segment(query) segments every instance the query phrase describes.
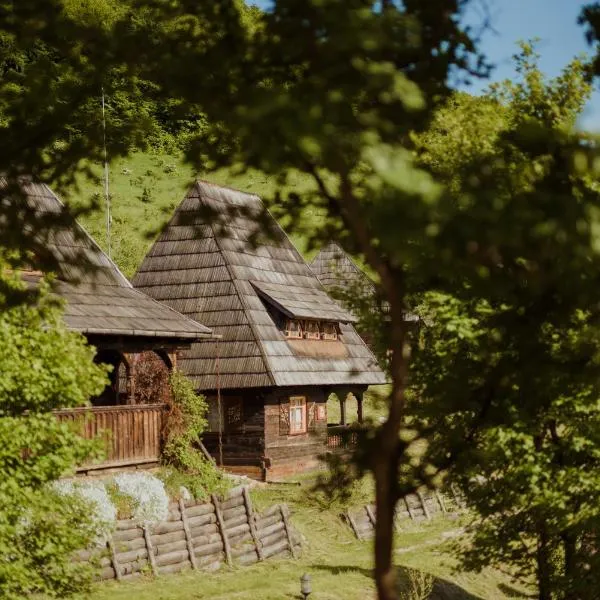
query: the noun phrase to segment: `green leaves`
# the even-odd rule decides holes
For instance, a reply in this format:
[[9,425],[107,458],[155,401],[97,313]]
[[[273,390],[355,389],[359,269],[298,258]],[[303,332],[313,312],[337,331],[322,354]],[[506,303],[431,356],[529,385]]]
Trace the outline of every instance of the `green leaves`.
[[[75,466],[96,452],[96,445],[81,438],[74,427],[58,422],[51,410],[87,404],[90,397],[101,392],[106,382],[106,367],[93,364],[94,349],[88,346],[82,336],[68,331],[62,323],[59,306],[48,295],[46,287],[42,286],[41,292],[32,303],[23,302],[12,306],[3,306],[0,316],[0,470],[3,475],[0,481],[0,555],[11,559],[0,561],[0,596],[12,600],[33,593],[64,595],[86,586],[91,574],[89,570],[73,563],[71,553],[85,546],[93,539],[94,531],[88,520],[85,507],[76,502],[67,502],[49,489],[48,483],[74,471]],[[9,285],[19,287],[14,281]]]

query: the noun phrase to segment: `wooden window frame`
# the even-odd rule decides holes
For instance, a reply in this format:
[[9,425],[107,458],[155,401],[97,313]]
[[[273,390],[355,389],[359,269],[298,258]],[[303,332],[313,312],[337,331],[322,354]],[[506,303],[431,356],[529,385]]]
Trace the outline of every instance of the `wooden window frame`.
[[[293,339],[303,339],[303,331],[302,322],[296,319],[287,319],[285,325],[285,334],[286,338]],[[293,330],[288,326],[292,323],[297,323],[299,329]]]
[[[328,321],[321,324],[321,340],[336,341],[339,339],[338,325],[334,322]],[[326,325],[332,325],[335,333],[329,333],[324,330]]]
[[[289,413],[289,435],[299,435],[307,433],[307,401],[305,396],[291,396],[289,399],[289,405],[288,409]],[[295,429],[294,426],[296,422],[292,417],[292,412],[298,408],[301,408],[301,425],[300,429]],[[293,403],[301,400],[301,405],[299,405]]]
[[[319,321],[310,321],[308,320],[304,322],[303,335],[304,339],[317,340],[321,340],[321,326]],[[308,330],[309,324],[316,324],[317,332],[312,331],[312,332]]]
[[[244,407],[243,398],[240,396],[223,396],[221,400],[222,417],[223,433],[239,433],[243,432],[245,427],[244,414]],[[240,419],[235,421],[230,420],[230,415],[239,410]]]

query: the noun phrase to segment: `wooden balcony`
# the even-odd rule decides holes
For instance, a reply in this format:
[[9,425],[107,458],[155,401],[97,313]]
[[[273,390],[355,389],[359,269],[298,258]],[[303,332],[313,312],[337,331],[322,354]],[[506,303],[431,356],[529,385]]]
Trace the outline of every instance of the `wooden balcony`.
[[161,444],[161,434],[165,404],[136,405],[85,407],[54,411],[60,421],[78,423],[81,434],[85,439],[95,439],[99,437],[104,441],[105,457],[102,462],[88,463],[79,466],[78,471],[142,465],[156,463],[160,460]]

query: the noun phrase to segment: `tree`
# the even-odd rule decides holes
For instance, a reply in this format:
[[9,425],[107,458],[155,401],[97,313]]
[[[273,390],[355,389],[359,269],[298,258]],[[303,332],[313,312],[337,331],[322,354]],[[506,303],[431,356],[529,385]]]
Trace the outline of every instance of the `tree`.
[[[545,322],[552,329],[574,327],[576,311],[590,309],[590,283],[596,280],[593,237],[596,196],[579,168],[593,151],[587,141],[572,132],[563,116],[574,109],[570,95],[585,79],[559,82],[551,90],[532,77],[524,88],[502,88],[488,103],[499,112],[487,151],[474,143],[460,178],[448,178],[421,154],[419,136],[448,96],[450,78],[460,72],[485,73],[485,65],[477,54],[470,32],[459,25],[464,3],[394,3],[278,0],[263,17],[261,26],[239,38],[232,27],[224,38],[239,53],[229,52],[224,83],[221,72],[210,76],[220,103],[202,104],[210,126],[191,147],[188,157],[197,164],[226,164],[257,168],[284,178],[292,170],[301,170],[313,177],[313,192],[277,197],[280,206],[294,218],[308,205],[326,215],[312,233],[315,244],[334,238],[352,253],[361,255],[376,274],[389,305],[392,390],[387,421],[376,430],[356,457],[360,468],[374,472],[377,514],[375,554],[375,576],[380,599],[396,598],[392,560],[393,515],[397,498],[423,481],[438,483],[449,468],[460,463],[469,445],[493,417],[507,419],[523,398],[495,382],[496,372],[484,373],[481,390],[469,398],[469,418],[458,419],[434,452],[414,458],[416,442],[424,438],[436,441],[430,424],[411,421],[406,392],[410,382],[410,357],[416,343],[403,317],[410,297],[430,291],[442,291],[465,301],[471,297],[478,312],[491,302],[493,311],[509,304],[513,343],[531,341]],[[168,31],[169,46],[177,48],[180,66],[160,75],[161,86],[185,101],[202,103],[196,82],[199,78],[197,45],[174,30]],[[441,383],[432,404],[439,414],[453,416]],[[531,395],[527,410],[536,415],[545,406],[541,387],[539,395]],[[515,366],[527,348],[520,347],[501,362]],[[503,398],[502,411],[491,411],[491,399]],[[516,110],[501,118],[508,97]],[[540,341],[540,356],[551,356],[551,348]],[[531,310],[537,318],[535,327],[526,325]],[[531,373],[529,369],[520,368],[519,379]],[[194,20],[194,8],[181,4]],[[582,98],[574,97],[575,109]]]
[[457,247],[452,256],[455,273],[449,278],[442,264],[435,290],[425,292],[423,305],[429,326],[422,331],[410,378],[418,401],[413,406],[415,430],[429,432],[426,462],[434,472],[446,467],[481,518],[474,531],[474,543],[465,556],[468,565],[480,567],[494,561],[516,565],[520,574],[536,577],[540,599],[595,597],[598,586],[595,552],[599,513],[597,509],[600,406],[598,402],[600,353],[597,302],[591,290],[600,276],[600,259],[595,234],[598,203],[597,185],[585,164],[588,150],[585,137],[572,129],[591,91],[586,63],[575,59],[556,80],[545,81],[537,66],[533,48],[525,43],[515,62],[523,80],[494,86],[486,98],[459,95],[437,114],[429,130],[418,141],[421,158],[446,186],[449,203],[455,206],[440,232],[443,245],[468,240],[462,261]]
[[[188,156],[196,165],[225,164],[256,168],[283,177],[294,168],[310,174],[314,182],[313,193],[278,198],[283,209],[296,216],[307,204],[322,210],[325,217],[313,233],[315,242],[335,238],[351,251],[361,253],[380,280],[385,296],[390,303],[391,371],[393,386],[388,420],[376,431],[368,465],[375,475],[377,515],[375,574],[379,597],[385,600],[396,597],[392,559],[394,506],[402,491],[398,477],[402,445],[399,435],[405,414],[405,394],[410,347],[404,318],[407,290],[406,275],[420,243],[430,238],[427,227],[441,190],[429,175],[414,166],[409,140],[411,132],[425,127],[434,107],[448,94],[448,75],[467,69],[476,73],[484,70],[469,33],[458,25],[465,2],[390,2],[278,0],[253,32],[238,28],[235,14],[211,47],[201,43],[193,33],[200,27],[169,28],[159,48],[171,47],[178,60],[167,72],[160,68],[160,57],[152,58],[153,48],[146,48],[145,64],[160,77],[159,86],[185,102],[201,104],[210,126],[190,147]],[[207,15],[192,2],[181,2],[181,22],[198,23]],[[207,77],[204,61],[217,51],[224,60],[221,68]],[[217,10],[228,18],[236,7],[223,1]]]
[[[88,515],[91,508],[76,501],[65,502],[49,485],[60,477],[73,472],[75,465],[94,452],[94,446],[80,438],[74,429],[58,421],[51,411],[56,408],[67,408],[86,404],[90,396],[100,393],[106,382],[106,367],[93,364],[94,349],[88,346],[82,336],[67,331],[61,320],[61,310],[43,288],[40,297],[32,304],[23,303],[0,311],[0,469],[2,476],[0,483],[0,553],[6,560],[0,561],[0,594],[3,598],[16,599],[34,593],[61,595],[76,591],[91,575],[72,563],[72,552],[85,546],[94,538],[94,529]],[[21,287],[21,281],[6,274],[5,262],[0,272],[8,285]]]

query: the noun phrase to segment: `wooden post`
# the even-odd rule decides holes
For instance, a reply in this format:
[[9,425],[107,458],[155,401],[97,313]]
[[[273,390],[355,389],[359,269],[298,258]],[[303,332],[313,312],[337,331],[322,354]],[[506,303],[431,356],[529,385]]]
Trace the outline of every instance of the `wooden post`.
[[421,492],[416,490],[416,494],[419,499],[421,505],[423,510],[424,515],[427,519],[431,519],[431,516],[427,507],[423,496]]
[[411,519],[412,521],[415,518],[411,508],[407,500],[406,495],[403,499],[408,512]]
[[366,505],[366,509],[367,515],[373,526],[374,529],[376,525],[376,521],[375,516],[372,510],[370,505]]
[[126,382],[127,396],[126,403],[130,405],[135,403],[135,363],[136,355],[132,353],[122,353],[126,370]]
[[340,424],[342,425],[346,425],[346,401],[347,393],[346,395],[340,396],[339,395],[340,409]]
[[179,498],[179,505],[183,527],[185,535],[187,548],[192,568],[196,570],[198,568],[190,529],[189,528],[185,511],[185,504],[183,498]]
[[354,394],[356,398],[357,404],[357,417],[358,423],[363,423],[363,392],[358,392]]
[[283,505],[279,506],[285,530],[290,548],[291,553],[293,558],[295,559],[297,558],[297,554],[295,550],[293,541],[291,533],[291,529],[288,521],[286,511]]
[[244,502],[245,507],[251,534],[254,542],[259,561],[262,561],[264,557],[262,549],[262,545],[259,538],[252,507],[251,501],[248,490],[245,486],[242,491]]
[[221,535],[227,563],[230,566],[232,566],[232,559],[231,550],[226,530],[222,513],[220,506],[220,503],[216,494],[212,494],[211,497],[215,510],[218,525]]
[[110,558],[113,568],[115,572],[115,577],[119,582],[122,578],[120,566],[117,561],[116,552],[112,538],[109,536],[107,541],[107,545],[109,549],[110,553]]
[[355,521],[353,517],[351,516],[350,511],[347,511],[346,516],[350,525],[359,541],[362,541],[362,537],[359,531]]
[[212,457],[203,443],[199,438],[198,443],[199,446],[201,451],[205,457],[213,466],[217,467],[216,460]]
[[157,576],[157,569],[153,546],[151,541],[150,532],[148,528],[145,525],[143,528],[145,543],[148,555],[148,558],[152,573]]
[[438,490],[435,490],[435,496],[441,509],[442,513],[447,513],[447,509],[442,495],[440,494]]

